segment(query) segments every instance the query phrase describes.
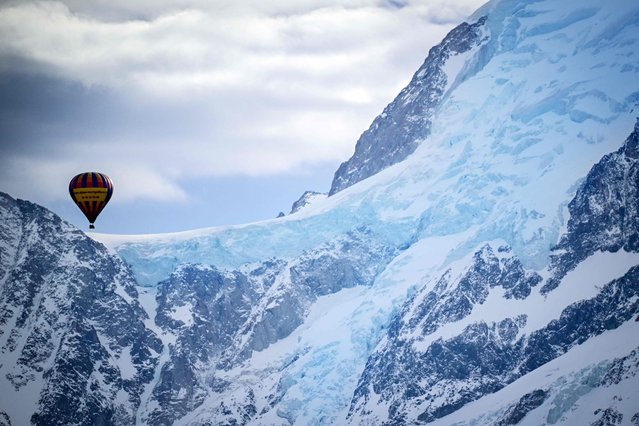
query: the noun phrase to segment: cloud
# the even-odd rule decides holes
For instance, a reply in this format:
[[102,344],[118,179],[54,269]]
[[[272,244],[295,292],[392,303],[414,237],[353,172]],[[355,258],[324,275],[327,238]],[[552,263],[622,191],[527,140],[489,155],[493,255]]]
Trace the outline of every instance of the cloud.
[[66,191],[40,191],[38,184],[44,178],[59,185],[69,174],[95,168],[124,183],[123,199],[186,200],[188,196],[180,182],[201,177],[242,175],[259,176],[300,173],[309,166],[343,161],[352,153],[357,138],[409,80],[431,46],[482,2],[473,0],[399,1],[356,0],[348,3],[332,0],[223,1],[185,0],[136,1],[110,0],[91,1],[11,1],[0,6],[0,131],[3,135],[0,177],[1,186],[21,197],[66,197]]
[[188,201],[188,195],[177,185],[165,176],[161,170],[155,169],[149,169],[147,165],[143,165],[132,168],[127,163],[92,161],[60,161],[52,162],[44,158],[11,157],[7,167],[0,172],[3,185],[2,191],[7,191],[11,194],[19,194],[24,192],[25,186],[28,187],[27,198],[48,202],[68,199],[68,186],[71,179],[76,174],[88,171],[98,171],[109,170],[108,174],[114,183],[117,191],[117,202],[125,202],[135,200],[146,200],[180,202]]

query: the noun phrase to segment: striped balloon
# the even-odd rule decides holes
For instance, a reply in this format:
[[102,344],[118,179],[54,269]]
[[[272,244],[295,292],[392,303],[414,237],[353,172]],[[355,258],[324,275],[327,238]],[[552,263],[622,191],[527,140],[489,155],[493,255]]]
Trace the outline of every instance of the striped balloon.
[[94,222],[111,198],[113,191],[113,185],[109,177],[103,173],[91,172],[87,172],[76,175],[71,181],[69,185],[69,190],[71,197],[84,214],[90,223],[90,229],[94,229]]

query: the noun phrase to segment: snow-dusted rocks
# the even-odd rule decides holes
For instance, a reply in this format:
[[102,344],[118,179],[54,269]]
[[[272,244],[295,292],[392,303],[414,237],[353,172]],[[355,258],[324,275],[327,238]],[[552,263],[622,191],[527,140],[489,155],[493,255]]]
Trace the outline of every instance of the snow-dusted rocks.
[[[288,336],[303,323],[312,305],[319,297],[335,293],[346,288],[371,285],[374,278],[396,254],[396,249],[375,241],[375,236],[364,227],[304,252],[299,257],[286,260],[273,259],[257,264],[248,264],[236,270],[219,270],[212,266],[187,264],[181,266],[166,280],[158,284],[156,323],[166,332],[175,335],[175,342],[170,344],[169,358],[161,369],[161,377],[153,392],[158,405],[149,416],[150,423],[171,423],[203,404],[206,398],[221,400],[228,410],[256,413],[255,402],[224,402],[224,393],[238,387],[217,372],[231,369],[250,359],[254,351],[262,351]],[[246,394],[255,397],[252,387],[247,387]],[[268,411],[269,407],[259,406],[260,411]],[[202,366],[213,367],[202,371]]]
[[639,118],[634,130],[619,150],[606,156],[594,166],[579,189],[576,196],[568,206],[570,217],[568,224],[568,232],[563,236],[554,250],[551,262],[555,276],[541,290],[545,292],[552,290],[563,276],[580,262],[598,250],[616,252],[621,249],[634,252],[639,251]]
[[10,420],[11,424],[95,424],[134,423],[144,385],[151,381],[162,343],[144,325],[145,314],[138,302],[134,279],[125,264],[117,257],[108,253],[106,249],[44,208],[0,193],[0,348],[0,409]]

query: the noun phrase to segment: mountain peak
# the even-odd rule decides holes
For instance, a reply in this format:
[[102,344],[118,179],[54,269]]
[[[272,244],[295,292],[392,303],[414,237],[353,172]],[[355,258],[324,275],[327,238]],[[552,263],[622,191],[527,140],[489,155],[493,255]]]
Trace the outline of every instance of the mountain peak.
[[305,191],[299,199],[293,203],[289,215],[297,212],[304,208],[308,207],[317,201],[326,198],[328,194],[315,191],[310,191]]
[[463,23],[452,29],[440,44],[430,49],[429,53],[423,64],[414,75],[411,81],[374,121],[369,128],[358,139],[353,157],[341,164],[335,173],[329,195],[332,195],[401,161],[414,152],[418,145],[429,135],[433,114],[460,71],[466,54],[486,40],[482,28],[487,18],[482,17],[472,24]]

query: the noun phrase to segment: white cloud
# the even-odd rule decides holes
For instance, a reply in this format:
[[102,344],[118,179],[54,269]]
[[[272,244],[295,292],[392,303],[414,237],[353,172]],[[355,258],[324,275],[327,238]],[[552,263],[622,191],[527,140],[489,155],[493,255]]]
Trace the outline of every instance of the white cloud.
[[[91,122],[99,125],[82,130],[82,140],[64,134],[66,128],[84,126],[69,119],[44,133],[50,137],[20,139],[21,144],[33,145],[26,156],[8,152],[3,159],[2,185],[18,192],[38,192],[28,174],[36,172],[61,180],[70,170],[100,168],[127,184],[120,196],[132,199],[183,200],[189,197],[180,187],[180,179],[220,175],[264,175],[294,172],[312,164],[343,161],[352,153],[357,138],[408,81],[432,45],[438,43],[448,30],[482,3],[478,0],[387,2],[372,0],[358,0],[346,3],[335,0],[230,1],[179,0],[143,1],[106,0],[92,1],[12,1],[0,7],[0,73],[28,73],[81,83],[85,87],[74,92],[102,90],[118,99],[117,107],[109,109],[96,104]],[[55,144],[59,157],[41,152],[37,145]],[[140,181],[146,182],[150,189],[135,189]],[[99,161],[89,153],[100,152]],[[34,126],[40,124],[34,114]]]

